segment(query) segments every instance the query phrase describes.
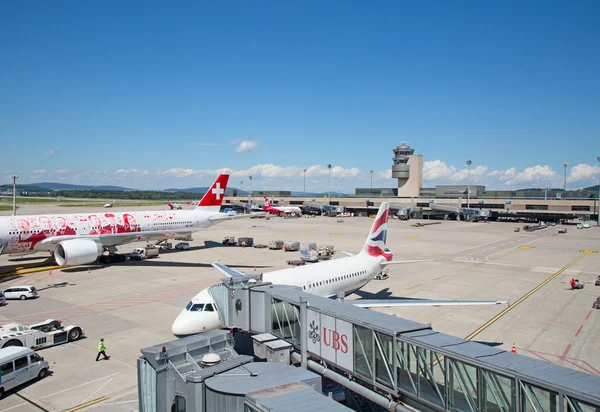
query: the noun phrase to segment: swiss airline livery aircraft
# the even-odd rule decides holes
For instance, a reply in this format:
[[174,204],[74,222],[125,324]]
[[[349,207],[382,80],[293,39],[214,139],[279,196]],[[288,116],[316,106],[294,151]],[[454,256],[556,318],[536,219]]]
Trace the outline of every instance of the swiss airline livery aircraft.
[[[335,298],[340,294],[348,295],[362,288],[388,265],[431,261],[429,260],[408,260],[394,261],[392,254],[386,246],[387,230],[389,211],[389,203],[385,202],[381,205],[373,225],[361,252],[357,256],[343,251],[349,257],[316,263],[312,265],[274,271],[263,274],[263,281],[278,284],[297,286],[306,292],[324,297]],[[184,336],[219,328],[221,324],[215,303],[208,290],[204,289],[192,299],[172,324],[172,333],[177,336]],[[349,300],[345,302],[361,307],[445,306],[456,305],[490,305],[507,303],[507,300],[497,301],[418,300],[412,299],[392,299],[370,300]],[[226,266],[217,261],[211,265],[228,277],[241,277],[245,274]]]
[[287,206],[289,207],[283,206],[272,206],[269,201],[267,197],[264,197],[264,204],[263,211],[273,214],[292,214],[300,216],[301,214],[301,210],[299,207]]
[[[225,193],[229,175],[221,173],[194,210],[143,211],[131,212],[94,212],[73,214],[20,216],[0,217],[0,253],[21,254],[43,251],[53,253],[58,266],[72,266],[91,263],[102,256],[103,260],[112,261],[124,260],[124,256],[117,255],[117,246],[136,241],[155,241],[189,235],[193,232],[202,230],[226,220],[250,216],[246,215],[233,216],[219,212]],[[108,252],[109,256],[103,256],[103,252]]]

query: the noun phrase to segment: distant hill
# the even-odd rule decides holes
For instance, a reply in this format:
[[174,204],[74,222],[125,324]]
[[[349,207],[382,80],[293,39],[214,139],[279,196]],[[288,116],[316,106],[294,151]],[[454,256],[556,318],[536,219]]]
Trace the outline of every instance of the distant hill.
[[196,187],[192,188],[185,188],[183,189],[171,188],[163,190],[165,192],[179,192],[198,193],[206,193],[206,191],[210,188],[206,187]]
[[40,183],[36,183],[20,185],[24,187],[33,186],[40,187],[44,189],[55,191],[60,190],[116,190],[125,191],[138,190],[136,189],[132,189],[119,186],[105,185],[94,186],[90,185],[78,185],[61,183],[44,182]]

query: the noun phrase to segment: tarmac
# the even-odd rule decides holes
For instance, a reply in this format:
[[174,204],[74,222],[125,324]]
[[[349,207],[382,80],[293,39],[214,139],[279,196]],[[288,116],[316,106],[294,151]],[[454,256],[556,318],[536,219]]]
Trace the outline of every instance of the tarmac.
[[[189,251],[162,251],[159,258],[138,262],[86,266],[38,272],[16,278],[0,278],[0,289],[20,284],[37,286],[39,299],[24,301],[11,301],[0,309],[0,323],[16,322],[26,324],[52,319],[83,327],[86,339],[40,350],[39,354],[49,361],[52,373],[44,379],[25,386],[0,401],[0,411],[138,411],[136,363],[141,348],[174,339],[170,331],[173,320],[196,292],[220,281],[222,275],[209,264],[216,260],[250,274],[288,267],[286,260],[299,259],[299,252],[220,245],[224,236],[253,236],[255,243],[265,244],[274,239],[308,241],[335,245],[335,258],[344,258],[340,251],[359,252],[374,220],[362,217],[338,219],[324,217],[288,219],[273,216],[270,220],[260,219],[230,221],[195,234]],[[374,280],[357,293],[365,297],[398,297],[444,299],[510,299],[511,305],[416,308],[386,308],[379,311],[432,325],[435,330],[456,336],[497,345],[508,351],[515,345],[518,353],[591,374],[600,376],[600,310],[592,310],[592,303],[600,294],[600,288],[593,285],[600,272],[600,228],[580,229],[569,225],[567,234],[558,234],[559,225],[534,232],[514,232],[515,223],[474,223],[447,221],[432,226],[412,227],[416,220],[404,221],[393,219],[389,225],[387,243],[396,259],[436,259],[430,262],[390,266],[388,280]],[[73,213],[90,209],[41,204],[20,208],[19,214],[48,213]],[[22,257],[0,256],[0,270],[37,262],[47,257],[43,254]],[[98,341],[103,337],[110,360],[95,361]],[[582,290],[570,291],[568,282],[573,277],[586,284]],[[127,254],[143,242],[121,246],[120,251]],[[361,298],[356,293],[347,299]]]

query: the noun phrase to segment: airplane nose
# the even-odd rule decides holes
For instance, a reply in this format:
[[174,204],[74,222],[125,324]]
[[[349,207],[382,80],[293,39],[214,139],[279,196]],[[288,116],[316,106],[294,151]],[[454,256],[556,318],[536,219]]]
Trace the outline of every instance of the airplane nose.
[[172,325],[172,332],[175,336],[179,337],[191,335],[199,333],[203,331],[201,319],[197,319],[200,317],[198,313],[183,310],[176,318]]

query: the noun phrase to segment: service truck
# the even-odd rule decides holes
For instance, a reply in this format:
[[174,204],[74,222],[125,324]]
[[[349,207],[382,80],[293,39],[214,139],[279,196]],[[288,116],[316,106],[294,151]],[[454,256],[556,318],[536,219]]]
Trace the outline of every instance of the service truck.
[[156,247],[140,247],[142,248],[137,248],[133,250],[133,251],[130,255],[130,260],[140,260],[152,258],[155,258],[159,256],[159,249]]

